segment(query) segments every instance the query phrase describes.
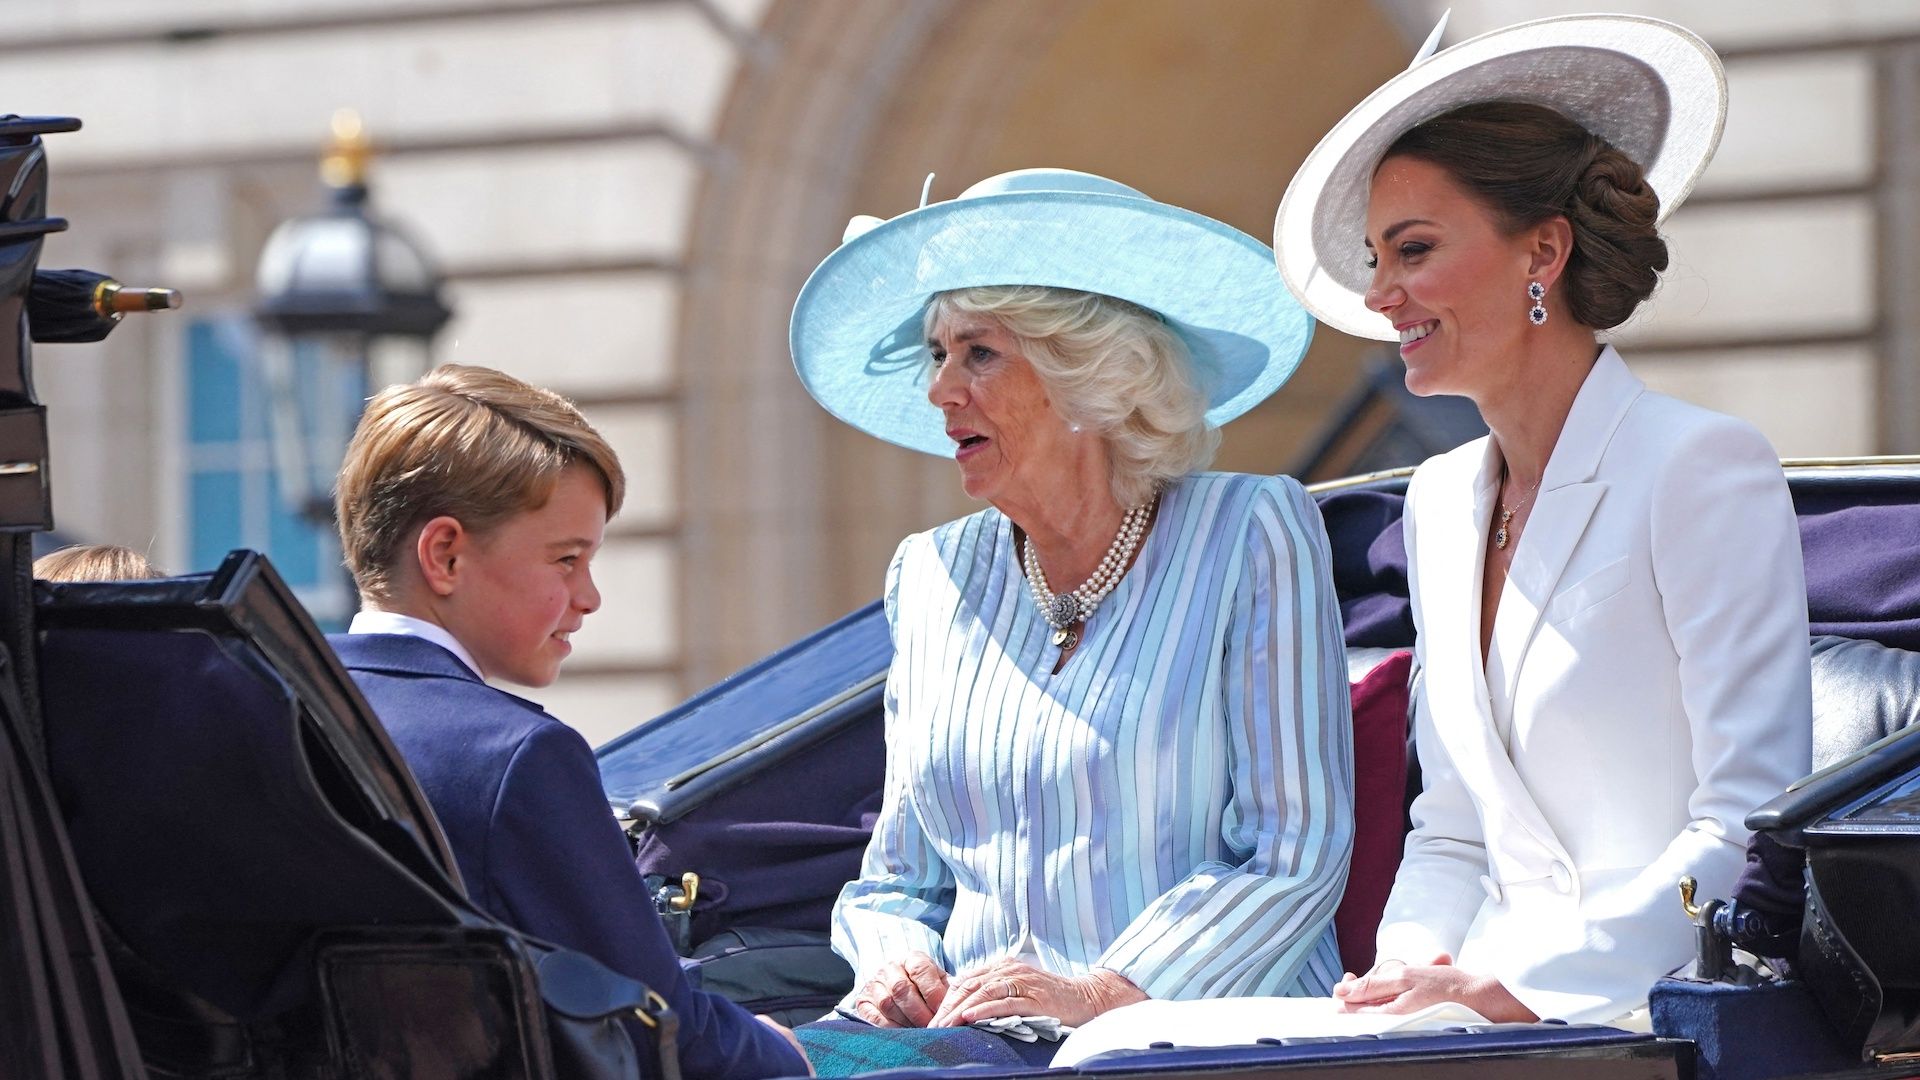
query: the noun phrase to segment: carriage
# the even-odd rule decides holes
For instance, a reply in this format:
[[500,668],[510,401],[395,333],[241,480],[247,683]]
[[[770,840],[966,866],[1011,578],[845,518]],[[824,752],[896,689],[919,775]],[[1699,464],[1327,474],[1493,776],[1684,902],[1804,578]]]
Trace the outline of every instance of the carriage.
[[[544,1077],[634,1075],[640,1053],[671,1077],[674,1016],[644,987],[513,931],[471,906],[433,813],[366,703],[267,559],[237,551],[212,572],[151,582],[48,585],[30,580],[30,534],[48,526],[45,413],[32,396],[27,337],[48,340],[60,308],[33,300],[40,238],[63,224],[45,215],[43,135],[72,128],[71,120],[0,119],[0,169],[12,192],[0,209],[0,302],[23,331],[0,339],[0,527],[0,668],[1,911],[11,924],[0,963],[0,1075],[82,1077]],[[1751,823],[1809,869],[1793,895],[1795,979],[1761,978],[1730,950],[1781,932],[1751,907],[1675,893],[1675,917],[1695,919],[1702,948],[1696,964],[1653,987],[1655,1034],[1561,1024],[1502,1024],[1367,1038],[1278,1039],[1230,1049],[1163,1046],[1096,1057],[1072,1071],[1108,1077],[1390,1075],[1653,1077],[1895,1076],[1920,1070],[1920,811],[1920,556],[1920,459],[1795,462],[1787,469],[1802,522],[1816,630],[1816,752],[1828,766],[1752,815]],[[816,1016],[848,989],[852,976],[825,946],[826,910],[854,872],[882,781],[881,690],[891,650],[877,603],[828,626],[605,745],[598,753],[609,802],[626,825],[671,932],[706,987],[792,1021]],[[1407,748],[1404,576],[1395,577],[1398,509],[1405,472],[1322,485],[1316,492],[1332,536],[1355,682],[1361,843],[1342,926],[1343,948],[1364,950],[1417,783]],[[637,1015],[654,1037],[635,1048],[614,1019]],[[1030,1076],[1040,1069],[954,1070],[954,1076]]]
[[[1914,908],[1907,890],[1920,849],[1910,833],[1920,773],[1920,671],[1914,589],[1902,586],[1920,566],[1912,539],[1920,506],[1920,459],[1790,461],[1785,466],[1802,525],[1814,629],[1816,773],[1749,819],[1788,848],[1812,853],[1810,935],[1854,959],[1838,966],[1793,926],[1801,979],[1767,982],[1731,960],[1730,945],[1759,945],[1764,913],[1674,891],[1674,917],[1699,921],[1704,959],[1654,989],[1656,1036],[1550,1023],[1348,1039],[1309,1038],[1228,1051],[1177,1048],[1115,1055],[1086,1071],[1141,1076],[1188,1071],[1251,1076],[1282,1069],[1470,1067],[1475,1073],[1525,1075],[1543,1068],[1540,1058],[1621,1065],[1582,1075],[1760,1077],[1821,1074],[1897,1075],[1920,1067],[1901,1055],[1920,1048],[1903,960]],[[764,660],[599,749],[604,785],[659,890],[661,911],[710,985],[758,1010],[817,1016],[851,988],[851,974],[825,947],[827,913],[840,884],[854,875],[883,777],[881,693],[892,646],[877,602]],[[1409,469],[1315,485],[1332,542],[1335,581],[1345,613],[1355,710],[1357,839],[1349,892],[1335,919],[1347,968],[1363,970],[1406,825],[1405,807],[1420,785],[1408,738],[1408,650],[1412,645],[1398,517]],[[1854,1026],[1843,1030],[1831,1017],[1845,1009]]]

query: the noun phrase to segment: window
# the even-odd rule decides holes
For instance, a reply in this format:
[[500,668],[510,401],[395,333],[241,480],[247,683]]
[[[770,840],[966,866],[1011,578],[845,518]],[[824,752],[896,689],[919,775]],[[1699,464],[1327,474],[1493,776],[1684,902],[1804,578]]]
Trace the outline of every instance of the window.
[[365,366],[357,358],[305,342],[292,349],[264,340],[248,316],[233,315],[195,320],[187,330],[186,385],[188,548],[191,572],[213,570],[232,548],[250,548],[265,553],[323,629],[342,630],[356,607],[356,597],[342,560],[331,514],[331,482],[366,396]]

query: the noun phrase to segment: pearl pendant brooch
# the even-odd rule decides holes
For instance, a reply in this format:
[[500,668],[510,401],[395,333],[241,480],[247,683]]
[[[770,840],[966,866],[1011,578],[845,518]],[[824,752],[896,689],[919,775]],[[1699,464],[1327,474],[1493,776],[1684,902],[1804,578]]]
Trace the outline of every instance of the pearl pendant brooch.
[[1080,641],[1080,633],[1075,627],[1091,617],[1104,599],[1117,587],[1137,549],[1156,500],[1150,500],[1126,512],[1114,540],[1093,574],[1077,588],[1067,592],[1055,593],[1051,591],[1033,544],[1029,541],[1024,552],[1023,563],[1033,601],[1042,617],[1053,630],[1051,644],[1063,651],[1073,650]]
[[1054,594],[1049,599],[1045,608],[1044,617],[1049,624],[1056,627],[1067,627],[1080,619],[1080,602],[1073,592]]

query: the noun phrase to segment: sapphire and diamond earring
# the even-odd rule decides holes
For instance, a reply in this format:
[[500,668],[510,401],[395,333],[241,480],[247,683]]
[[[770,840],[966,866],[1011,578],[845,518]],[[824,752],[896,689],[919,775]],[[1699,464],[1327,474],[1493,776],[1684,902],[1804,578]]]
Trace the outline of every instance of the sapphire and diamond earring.
[[1536,326],[1542,325],[1547,321],[1548,313],[1544,306],[1543,302],[1547,289],[1541,282],[1533,281],[1528,285],[1527,294],[1534,302],[1528,313],[1528,317],[1532,324]]

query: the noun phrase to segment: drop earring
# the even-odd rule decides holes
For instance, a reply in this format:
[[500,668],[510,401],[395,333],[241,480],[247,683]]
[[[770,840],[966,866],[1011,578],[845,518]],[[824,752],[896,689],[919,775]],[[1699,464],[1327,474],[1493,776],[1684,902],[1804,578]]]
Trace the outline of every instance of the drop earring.
[[1536,326],[1544,325],[1548,317],[1548,313],[1543,303],[1547,291],[1545,286],[1539,281],[1533,281],[1528,285],[1527,292],[1533,303],[1528,312],[1528,317],[1531,323]]

